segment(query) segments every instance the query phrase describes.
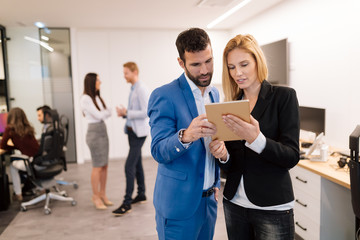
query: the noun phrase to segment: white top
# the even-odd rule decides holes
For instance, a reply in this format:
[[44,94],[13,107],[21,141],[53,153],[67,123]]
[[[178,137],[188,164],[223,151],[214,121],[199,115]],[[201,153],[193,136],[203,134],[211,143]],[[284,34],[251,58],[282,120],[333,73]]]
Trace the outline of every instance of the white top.
[[97,109],[90,96],[86,94],[83,94],[80,100],[80,104],[82,112],[83,112],[88,123],[95,123],[103,121],[111,116],[111,110],[108,106],[105,110],[100,99],[97,95],[95,99],[97,104],[100,109],[100,111]]

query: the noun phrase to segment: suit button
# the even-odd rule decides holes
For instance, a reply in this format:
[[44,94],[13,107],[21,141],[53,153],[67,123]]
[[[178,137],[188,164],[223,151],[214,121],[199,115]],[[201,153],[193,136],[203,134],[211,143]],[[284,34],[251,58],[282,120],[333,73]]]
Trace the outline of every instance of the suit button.
[[180,149],[179,148],[175,146],[176,151],[179,152],[180,152]]

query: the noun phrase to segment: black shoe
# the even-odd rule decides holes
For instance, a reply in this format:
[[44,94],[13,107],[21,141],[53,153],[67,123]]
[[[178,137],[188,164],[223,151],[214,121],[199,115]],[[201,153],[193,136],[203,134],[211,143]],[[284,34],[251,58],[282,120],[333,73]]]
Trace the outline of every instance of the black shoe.
[[116,216],[120,216],[123,215],[128,212],[131,212],[131,205],[123,204],[119,207],[119,208],[111,212]]
[[136,196],[132,201],[132,204],[140,203],[144,203],[148,200],[146,200],[146,196],[144,195],[140,195]]

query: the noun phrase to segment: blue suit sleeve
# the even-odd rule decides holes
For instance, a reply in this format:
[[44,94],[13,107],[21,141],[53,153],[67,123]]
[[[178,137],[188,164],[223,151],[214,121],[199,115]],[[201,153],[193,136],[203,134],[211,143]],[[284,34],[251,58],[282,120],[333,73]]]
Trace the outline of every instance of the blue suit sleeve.
[[173,101],[166,97],[166,94],[159,94],[159,90],[155,90],[151,95],[149,100],[148,111],[148,115],[150,119],[151,133],[152,139],[151,148],[151,152],[154,159],[160,163],[169,163],[181,156],[186,151],[192,147],[186,148],[179,142],[178,137],[178,130],[180,128],[177,124],[177,120],[176,113],[174,109],[180,106],[174,106]]

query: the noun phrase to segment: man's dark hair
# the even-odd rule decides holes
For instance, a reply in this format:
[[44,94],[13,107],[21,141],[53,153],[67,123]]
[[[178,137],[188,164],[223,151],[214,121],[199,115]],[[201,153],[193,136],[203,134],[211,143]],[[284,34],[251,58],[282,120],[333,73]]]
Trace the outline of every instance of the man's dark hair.
[[35,110],[37,111],[42,110],[44,113],[44,110],[51,110],[51,109],[48,105],[44,105],[39,107]]
[[197,28],[191,28],[189,29],[184,31],[179,34],[176,41],[176,45],[179,55],[180,59],[185,62],[184,55],[185,51],[190,52],[198,52],[204,50],[209,44],[211,45],[210,39],[208,35],[203,29]]

